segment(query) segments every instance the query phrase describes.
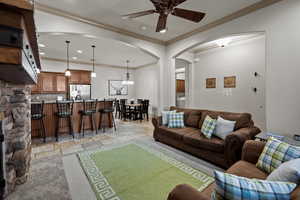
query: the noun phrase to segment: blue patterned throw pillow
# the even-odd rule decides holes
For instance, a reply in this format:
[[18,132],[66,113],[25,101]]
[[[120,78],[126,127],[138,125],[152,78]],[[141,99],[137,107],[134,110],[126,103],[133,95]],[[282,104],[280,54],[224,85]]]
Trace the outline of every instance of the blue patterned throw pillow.
[[169,114],[172,113],[176,113],[176,110],[172,110],[174,111],[162,111],[162,125],[168,126],[169,120]]
[[257,167],[258,168],[267,173],[271,173],[283,163],[291,160],[294,159],[300,158],[300,147],[293,146],[287,143],[278,140],[272,137],[270,137],[267,142],[262,152],[256,165]]
[[297,185],[293,183],[285,182],[277,182],[269,181],[254,179],[250,179],[229,174],[215,171],[214,173],[215,177],[216,185],[215,191],[212,194],[211,200],[289,200],[291,192],[294,190]]
[[182,112],[178,113],[170,113],[169,115],[169,119],[168,128],[184,128],[184,113]]
[[217,120],[213,119],[208,115],[207,115],[202,125],[201,130],[201,131],[205,136],[206,137],[210,139],[215,130],[217,122]]

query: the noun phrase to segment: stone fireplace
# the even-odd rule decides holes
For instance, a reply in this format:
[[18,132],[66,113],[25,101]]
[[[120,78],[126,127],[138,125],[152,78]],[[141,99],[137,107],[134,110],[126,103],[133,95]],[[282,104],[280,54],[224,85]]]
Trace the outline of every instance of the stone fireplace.
[[31,156],[31,120],[30,93],[31,93],[29,85],[17,85],[5,82],[0,80],[0,114],[3,116],[4,113],[3,127],[5,150],[5,168],[6,190],[5,194],[7,195],[13,191],[14,191],[16,185],[26,182],[28,174],[30,164]]

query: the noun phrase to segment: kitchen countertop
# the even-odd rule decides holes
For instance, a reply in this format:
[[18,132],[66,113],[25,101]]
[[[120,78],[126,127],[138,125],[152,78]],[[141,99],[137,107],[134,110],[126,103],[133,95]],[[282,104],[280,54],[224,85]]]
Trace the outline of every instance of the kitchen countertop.
[[[55,104],[56,102],[56,100],[51,100],[47,101],[44,101],[45,104]],[[41,101],[32,101],[31,104],[34,104],[41,103],[42,99]],[[74,100],[74,103],[81,103],[84,101],[82,100]],[[98,102],[102,102],[105,100],[103,99],[98,99]],[[113,99],[106,99],[106,101],[113,101]]]

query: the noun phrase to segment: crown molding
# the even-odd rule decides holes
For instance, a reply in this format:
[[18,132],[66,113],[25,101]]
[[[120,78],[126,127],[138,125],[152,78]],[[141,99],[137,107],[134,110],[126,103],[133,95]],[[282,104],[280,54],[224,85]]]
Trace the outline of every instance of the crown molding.
[[165,41],[150,37],[139,34],[107,24],[103,23],[76,15],[65,11],[47,6],[37,2],[35,4],[36,9],[47,13],[59,16],[80,22],[94,26],[100,28],[131,37],[141,40],[147,41],[153,43],[162,45],[167,46],[177,42],[188,38],[194,35],[208,30],[216,27],[223,24],[261,9],[284,0],[261,0],[261,1],[244,8],[210,23],[200,27],[192,31],[178,36],[172,39]]
[[[95,66],[102,67],[106,67],[118,69],[126,69],[126,67],[124,66],[114,65],[99,63],[95,63]],[[41,60],[45,60],[49,61],[60,62],[66,63],[66,60],[62,59],[47,57],[41,57]],[[135,67],[131,67],[130,70],[134,70],[150,66],[158,63],[156,62],[152,62],[154,63],[150,63],[148,64],[142,65]],[[93,63],[92,62],[76,61],[70,61],[70,63],[77,64],[86,65],[90,65],[91,67]]]
[[282,0],[263,0],[261,1],[256,3],[242,9],[224,17],[219,19],[215,21],[205,25],[192,31],[181,35],[170,40],[166,41],[166,45],[170,45],[179,41],[182,40],[186,39],[194,35],[208,30],[214,28],[218,26],[226,23],[233,20],[251,13],[281,1],[284,1]]
[[59,16],[73,20],[87,24],[100,28],[117,33],[135,38],[137,39],[146,41],[162,45],[166,45],[166,42],[161,40],[146,36],[129,31],[107,24],[96,21],[91,19],[85,18],[75,14],[64,11],[60,9],[53,8],[36,2],[35,5],[35,9],[51,14]]

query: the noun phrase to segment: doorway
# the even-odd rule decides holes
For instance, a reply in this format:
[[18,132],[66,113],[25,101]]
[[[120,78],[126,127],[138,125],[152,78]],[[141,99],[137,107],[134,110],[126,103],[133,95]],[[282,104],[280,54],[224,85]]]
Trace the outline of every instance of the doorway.
[[188,105],[189,87],[189,62],[186,61],[181,59],[176,59],[175,63],[176,67],[175,73],[176,81],[176,106],[184,108],[185,107]]

